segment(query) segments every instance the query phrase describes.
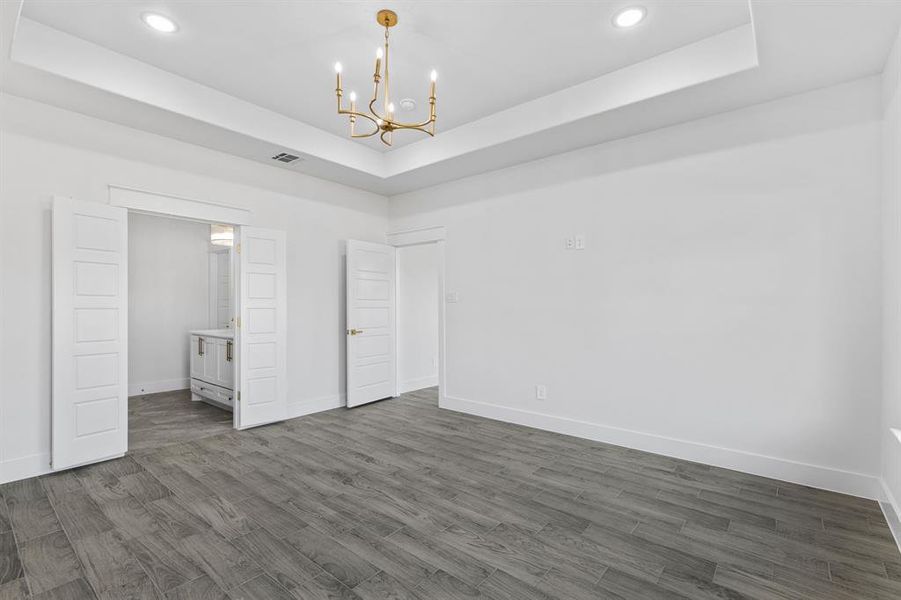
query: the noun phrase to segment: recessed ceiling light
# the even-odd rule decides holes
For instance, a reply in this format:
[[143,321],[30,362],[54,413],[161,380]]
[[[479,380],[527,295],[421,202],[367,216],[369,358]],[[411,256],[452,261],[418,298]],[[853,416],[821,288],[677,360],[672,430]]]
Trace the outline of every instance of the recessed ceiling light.
[[645,17],[647,12],[644,7],[631,7],[619,11],[614,17],[613,22],[616,27],[621,28],[629,28],[634,26],[641,22]]
[[416,102],[411,98],[404,98],[399,103],[402,110],[409,112],[415,110],[416,106]]
[[164,33],[172,33],[178,30],[178,27],[173,20],[165,16],[155,13],[145,13],[140,16],[145,24],[156,31]]

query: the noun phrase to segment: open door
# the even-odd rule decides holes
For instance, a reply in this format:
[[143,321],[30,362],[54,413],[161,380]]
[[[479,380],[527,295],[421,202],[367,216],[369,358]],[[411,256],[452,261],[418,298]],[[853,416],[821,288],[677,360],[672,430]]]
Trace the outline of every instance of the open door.
[[352,407],[397,395],[396,375],[395,287],[396,277],[396,257],[395,248],[387,245],[353,240],[347,240],[346,295],[346,324],[347,406]]
[[123,208],[55,196],[52,211],[52,350],[51,463],[54,471],[122,456],[127,450],[128,417],[127,402],[127,315],[128,265],[127,211]]
[[286,294],[286,255],[285,232],[281,231],[242,226],[239,230],[237,252],[239,272],[238,366],[239,376],[237,400],[235,404],[235,424],[239,430],[286,419],[287,414],[286,347],[286,319],[287,315]]

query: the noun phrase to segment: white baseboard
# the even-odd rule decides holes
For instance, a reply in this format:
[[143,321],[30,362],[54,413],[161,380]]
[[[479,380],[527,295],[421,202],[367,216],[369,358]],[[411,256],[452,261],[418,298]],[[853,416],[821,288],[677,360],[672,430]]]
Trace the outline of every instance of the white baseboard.
[[291,419],[310,414],[345,406],[347,397],[343,394],[310,399],[288,403],[287,412],[287,418]]
[[402,394],[430,387],[437,386],[439,381],[437,373],[436,375],[421,378],[404,381],[398,383],[398,392]]
[[898,500],[893,494],[883,479],[881,483],[884,499],[880,504],[896,543],[901,552],[901,505],[899,505]]
[[49,454],[42,453],[8,460],[0,462],[0,484],[21,480],[46,474],[51,472]]
[[440,407],[484,417],[635,449],[794,483],[881,501],[883,497],[882,484],[877,476],[847,471],[748,452],[715,446],[577,420],[454,397],[444,396],[439,403]]
[[133,384],[129,384],[128,391],[129,397],[156,393],[190,389],[190,378],[178,378],[172,379]]

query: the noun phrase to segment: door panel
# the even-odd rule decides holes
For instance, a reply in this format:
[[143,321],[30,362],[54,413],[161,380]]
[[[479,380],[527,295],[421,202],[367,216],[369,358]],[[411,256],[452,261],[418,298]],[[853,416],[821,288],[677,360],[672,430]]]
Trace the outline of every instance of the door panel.
[[286,347],[287,332],[286,325],[287,302],[286,295],[286,232],[241,226],[238,235],[240,328],[238,332],[238,397],[235,402],[236,426],[242,429],[285,419],[287,414]]
[[124,455],[127,449],[127,215],[126,209],[56,197],[52,204],[52,347],[51,460],[54,471]]
[[396,395],[395,285],[396,275],[395,267],[396,261],[395,248],[386,245],[352,240],[348,240],[346,285],[347,301],[347,406],[352,407]]

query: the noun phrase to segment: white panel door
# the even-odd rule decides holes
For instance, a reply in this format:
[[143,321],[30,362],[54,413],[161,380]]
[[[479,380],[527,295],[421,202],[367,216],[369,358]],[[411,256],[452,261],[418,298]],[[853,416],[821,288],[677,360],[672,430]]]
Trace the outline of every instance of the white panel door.
[[387,245],[353,240],[347,240],[346,303],[347,342],[346,351],[347,377],[347,406],[352,407],[397,395],[396,380],[395,298],[396,264],[395,248]]
[[59,470],[121,456],[127,451],[127,306],[127,211],[123,208],[57,197],[53,201],[52,222],[52,436],[51,459],[53,470]]
[[281,231],[242,226],[238,237],[240,326],[237,331],[239,351],[237,356],[239,368],[238,397],[235,402],[236,424],[239,430],[285,419],[287,414],[286,345],[286,263],[285,232]]

